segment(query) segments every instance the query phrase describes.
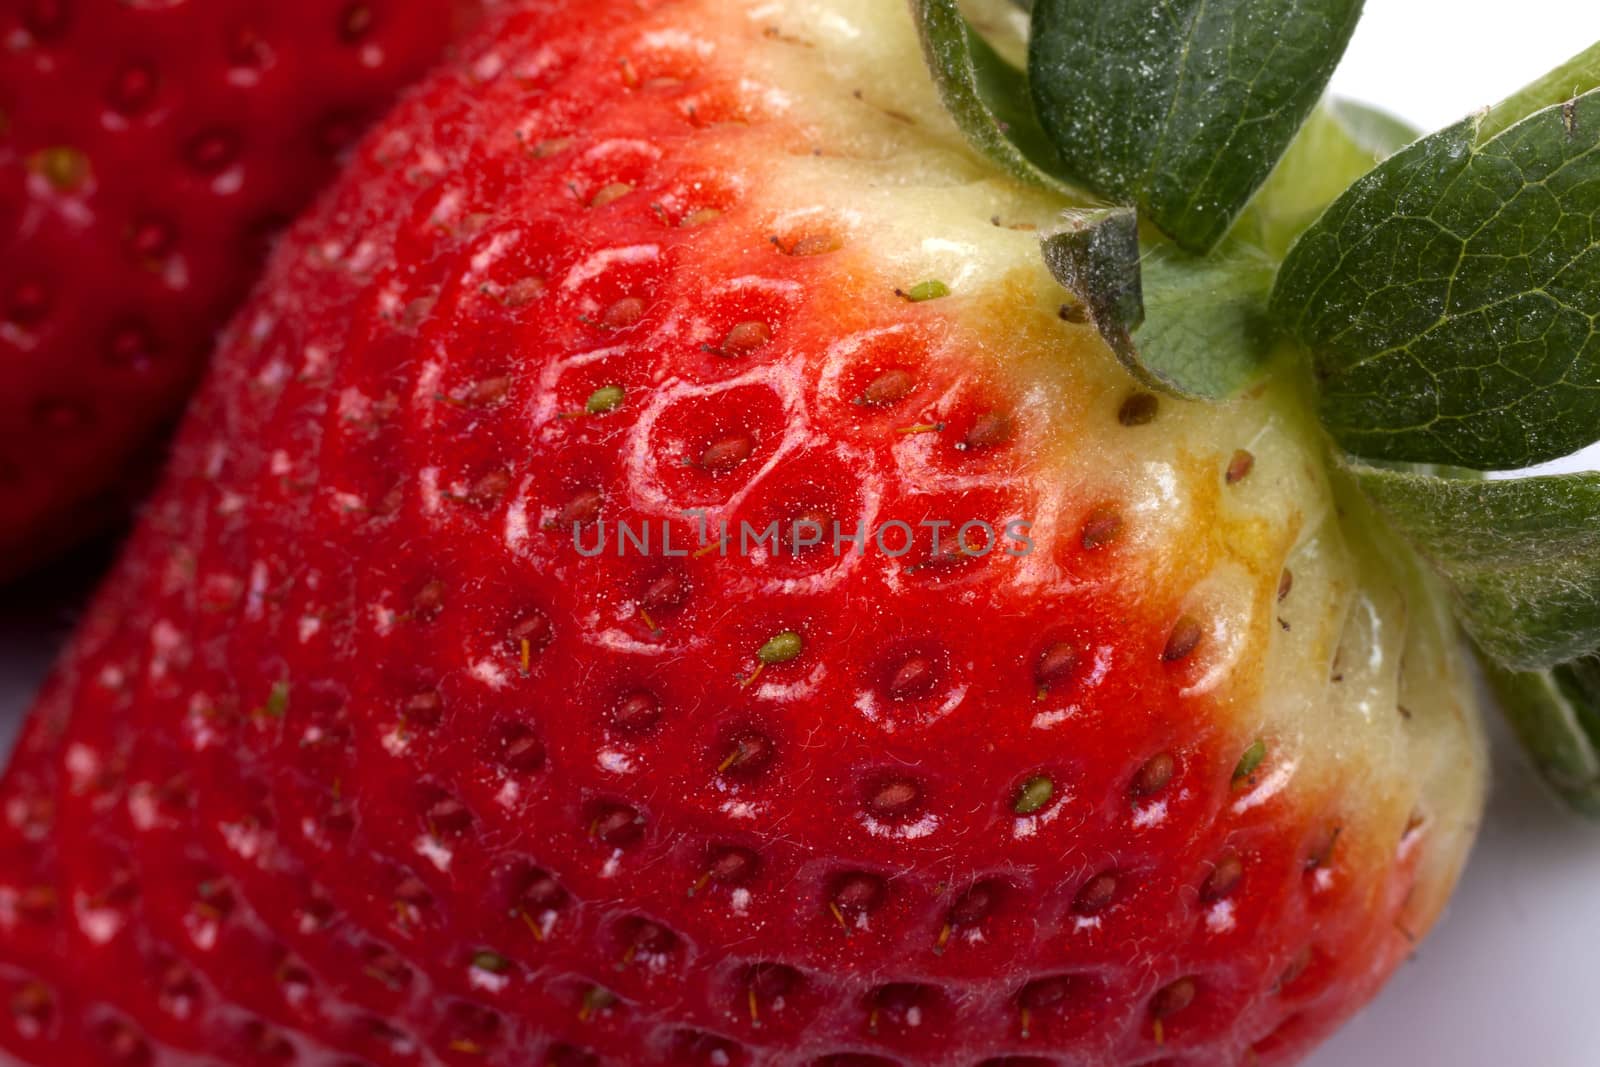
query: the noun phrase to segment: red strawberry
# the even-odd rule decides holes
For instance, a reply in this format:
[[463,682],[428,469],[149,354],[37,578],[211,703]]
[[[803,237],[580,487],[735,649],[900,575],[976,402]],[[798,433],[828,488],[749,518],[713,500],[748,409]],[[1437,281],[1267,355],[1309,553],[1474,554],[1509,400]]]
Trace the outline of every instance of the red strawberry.
[[165,423],[175,416],[219,330],[258,273],[266,242],[331,177],[338,154],[396,92],[426,69],[470,7],[460,0],[400,4],[368,0],[238,0],[164,3],[99,0],[15,0],[0,10],[0,575],[13,574],[116,513],[128,477],[145,469]]
[[[1324,445],[1290,381],[1219,406],[1162,398],[1138,388],[1040,264],[1036,234],[1060,204],[995,174],[967,152],[933,94],[904,5],[896,1],[527,0],[368,137],[344,179],[276,253],[266,285],[234,324],[156,500],[41,702],[5,785],[0,853],[0,1046],[27,1064],[1007,1064],[1183,1065],[1290,1062],[1368,998],[1436,917],[1462,862],[1482,793],[1482,761],[1451,625],[1411,558],[1324,474]],[[703,549],[691,508],[732,524],[733,545]],[[740,546],[740,523],[780,525],[777,545]],[[618,552],[620,522],[651,544]],[[835,553],[833,526],[870,542]]]

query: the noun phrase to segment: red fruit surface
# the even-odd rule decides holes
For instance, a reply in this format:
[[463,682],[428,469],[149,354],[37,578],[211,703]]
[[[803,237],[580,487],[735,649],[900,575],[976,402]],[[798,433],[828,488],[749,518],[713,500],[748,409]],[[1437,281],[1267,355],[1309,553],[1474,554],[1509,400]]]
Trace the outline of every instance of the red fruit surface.
[[190,391],[221,329],[259,273],[269,241],[333,175],[339,155],[401,88],[424,73],[474,5],[454,0],[9,0],[0,7],[0,577],[14,573],[117,515]]
[[[1477,819],[1482,761],[1450,629],[1402,552],[1367,532],[1359,506],[1336,495],[1293,389],[1272,387],[1222,408],[1154,399],[1138,390],[1039,264],[1035,232],[1057,205],[989,173],[941,115],[898,0],[543,2],[519,3],[366,140],[344,179],[277,251],[266,284],[231,329],[157,498],[42,698],[0,794],[0,1047],[27,1064],[727,1064],[1171,1067],[1290,1062],[1369,996],[1439,913]],[[757,528],[798,517],[912,530],[862,552],[700,549],[690,509]],[[1027,522],[1032,552],[933,552],[925,520]],[[619,520],[652,528],[652,551],[616,552]]]

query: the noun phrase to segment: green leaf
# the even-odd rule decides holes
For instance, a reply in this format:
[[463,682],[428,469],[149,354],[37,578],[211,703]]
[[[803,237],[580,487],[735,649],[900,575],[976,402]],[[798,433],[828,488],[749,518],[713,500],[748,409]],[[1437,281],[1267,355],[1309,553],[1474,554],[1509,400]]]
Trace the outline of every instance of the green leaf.
[[1066,168],[1034,115],[1024,73],[1004,60],[964,18],[958,0],[910,0],[926,61],[943,103],[971,144],[1017,179],[1084,201],[1084,195],[1061,178]]
[[1539,774],[1562,801],[1580,814],[1600,819],[1600,658],[1592,657],[1544,671],[1520,672],[1507,670],[1481,656],[1486,678],[1499,701],[1508,723],[1524,747]]
[[1345,100],[1331,99],[1313,112],[1264,186],[1251,203],[1233,234],[1246,238],[1281,260],[1295,239],[1356,180],[1421,134],[1400,120],[1374,109]]
[[1356,466],[1351,472],[1374,505],[1435,567],[1455,590],[1463,623],[1486,653],[1507,668],[1521,670],[1548,668],[1600,650],[1600,474],[1586,473],[1501,480],[1449,477]]
[[1469,119],[1415,143],[1357,182],[1294,246],[1280,273],[1273,300],[1275,316],[1312,352],[1326,428],[1352,453],[1376,459],[1446,464],[1483,470],[1518,468],[1565,456],[1600,436],[1600,96],[1593,93],[1539,112],[1486,141],[1477,120]]
[[1314,107],[1359,18],[1362,0],[1035,0],[1029,56],[1029,80],[1040,122],[1050,135],[1072,175],[1103,196],[1140,207],[1146,217],[1188,251],[1205,252],[1218,243],[1278,161]]
[[1044,259],[1055,278],[1074,295],[1091,322],[1127,369],[1148,386],[1190,398],[1224,399],[1263,376],[1272,342],[1265,308],[1274,270],[1272,261],[1248,246],[1231,244],[1209,257],[1194,257],[1163,242],[1141,255],[1136,211],[1129,207],[1067,212],[1062,230],[1043,238]]
[[1136,212],[1125,207],[1066,212],[1061,230],[1042,239],[1045,261],[1056,280],[1077,297],[1080,304],[1120,357],[1131,344],[1131,331],[1142,324],[1144,316],[1138,220]]

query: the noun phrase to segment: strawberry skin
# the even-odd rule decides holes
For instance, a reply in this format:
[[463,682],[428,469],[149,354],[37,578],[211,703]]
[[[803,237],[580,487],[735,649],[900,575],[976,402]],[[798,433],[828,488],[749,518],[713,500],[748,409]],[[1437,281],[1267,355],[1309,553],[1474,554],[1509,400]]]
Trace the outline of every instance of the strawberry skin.
[[14,0],[0,13],[0,577],[16,572],[113,516],[184,400],[223,325],[258,274],[268,241],[332,175],[338,155],[399,89],[422,74],[470,8],[461,0],[321,0],[125,3],[108,0]]
[[[231,328],[157,497],[40,701],[0,796],[0,1046],[25,1064],[373,1064],[1198,1065],[1291,1063],[1372,994],[1438,915],[1459,870],[1482,802],[1483,758],[1452,626],[1409,558],[1324,471],[1323,446],[1294,387],[1274,384],[1222,407],[1142,394],[1043,270],[1035,237],[1057,206],[988,172],[937,108],[904,5],[892,0],[530,0],[512,6],[364,142],[345,177],[275,253],[265,285]],[[802,518],[886,533],[864,550],[738,545],[739,529]],[[956,527],[975,519],[998,531],[993,553],[949,551]],[[734,544],[701,550],[692,508],[732,524]],[[618,552],[617,522],[651,530],[651,548]],[[926,521],[951,522],[936,553]]]

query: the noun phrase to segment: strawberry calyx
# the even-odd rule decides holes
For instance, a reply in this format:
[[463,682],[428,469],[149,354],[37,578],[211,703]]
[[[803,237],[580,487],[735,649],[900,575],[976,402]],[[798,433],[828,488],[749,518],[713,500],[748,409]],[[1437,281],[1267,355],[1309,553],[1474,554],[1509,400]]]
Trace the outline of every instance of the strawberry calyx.
[[1264,378],[1276,346],[1266,319],[1266,302],[1275,269],[1274,261],[1245,241],[1230,242],[1207,257],[1192,256],[1163,241],[1141,245],[1136,211],[1129,207],[1065,211],[1061,229],[1042,239],[1043,255],[1054,277],[1076,297],[1085,314],[1129,372],[1147,386],[1184,398],[1224,400]]
[[1600,694],[1588,665],[1600,650],[1600,545],[1600,473],[1482,480],[1483,472],[1514,470],[1564,457],[1600,439],[1600,254],[1592,236],[1600,222],[1600,44],[1492,108],[1422,139],[1383,112],[1317,99],[1348,41],[1361,5],[1337,0],[1229,0],[1151,27],[1148,4],[1051,0],[997,7],[943,0],[912,3],[928,64],[946,106],[972,146],[1015,177],[1063,196],[1061,224],[1041,239],[1044,262],[1075,301],[1063,310],[1092,325],[1126,369],[1146,387],[1185,399],[1224,402],[1278,373],[1300,383],[1330,439],[1330,468],[1364,492],[1380,517],[1432,564],[1503,695],[1515,728],[1559,794],[1581,810],[1600,814]]

